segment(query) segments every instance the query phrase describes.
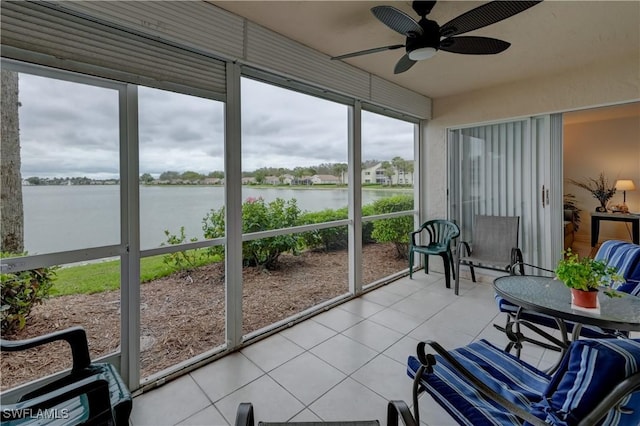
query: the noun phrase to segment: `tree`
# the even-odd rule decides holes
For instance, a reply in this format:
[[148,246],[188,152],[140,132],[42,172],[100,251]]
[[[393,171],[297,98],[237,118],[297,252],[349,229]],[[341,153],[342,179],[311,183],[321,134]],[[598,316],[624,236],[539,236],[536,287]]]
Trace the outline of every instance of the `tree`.
[[28,182],[32,185],[42,185],[46,184],[46,181],[45,181],[39,177],[30,177],[25,180]]
[[144,173],[144,174],[140,176],[140,182],[147,184],[153,182],[154,180],[154,179],[152,175],[148,173]]
[[305,169],[301,167],[295,167],[293,170],[293,174],[296,179],[295,182],[296,185],[300,185],[301,184],[302,178],[305,174]]
[[333,165],[333,171],[334,175],[340,178],[341,185],[342,184],[344,184],[344,175],[345,173],[348,169],[348,165],[345,163],[337,163]]
[[392,178],[395,172],[393,165],[389,162],[388,161],[384,161],[383,163],[382,161],[381,167],[383,170],[384,175],[390,186],[392,182]]
[[180,178],[185,181],[192,182],[196,182],[200,181],[205,178],[204,177],[203,175],[197,172],[191,171],[185,171],[185,172],[181,174]]
[[391,164],[395,167],[398,172],[405,172],[406,168],[407,161],[402,158],[403,157],[396,156],[391,160]]
[[0,187],[0,215],[1,221],[0,230],[2,252],[22,253],[24,249],[24,217],[23,206],[20,149],[19,120],[18,109],[20,105],[19,100],[18,72],[1,70],[1,109],[0,168],[1,172]]
[[267,171],[263,168],[262,168],[255,171],[255,175],[254,176],[256,183],[261,184],[265,182],[265,179],[267,175]]
[[180,179],[180,173],[179,173],[175,171],[166,171],[162,173],[161,173],[158,180],[169,181]]

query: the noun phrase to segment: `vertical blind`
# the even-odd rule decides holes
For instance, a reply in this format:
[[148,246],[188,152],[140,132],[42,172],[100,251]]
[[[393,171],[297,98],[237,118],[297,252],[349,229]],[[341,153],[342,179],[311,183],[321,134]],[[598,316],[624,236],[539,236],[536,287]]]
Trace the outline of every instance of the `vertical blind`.
[[522,120],[506,123],[487,125],[470,128],[451,130],[449,135],[450,165],[450,216],[460,225],[462,241],[471,241],[475,215],[520,216],[520,244],[525,260],[533,263],[539,261],[540,241],[544,233],[538,232],[544,221],[539,208],[540,196],[539,184],[544,175],[540,169],[545,161],[540,145],[530,138],[529,120]]

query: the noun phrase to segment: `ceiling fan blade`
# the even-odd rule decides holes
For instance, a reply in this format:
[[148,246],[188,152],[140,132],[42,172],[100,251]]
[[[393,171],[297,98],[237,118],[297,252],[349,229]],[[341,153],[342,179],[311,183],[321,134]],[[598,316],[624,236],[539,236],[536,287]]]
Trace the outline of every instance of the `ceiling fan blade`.
[[439,49],[445,51],[454,53],[483,55],[500,53],[508,48],[511,44],[502,40],[492,38],[472,36],[461,36],[448,38],[441,41]]
[[410,69],[416,62],[408,57],[408,54],[405,54],[397,63],[395,66],[394,70],[394,74],[398,74],[406,71]]
[[373,7],[371,10],[375,17],[390,28],[407,37],[414,33],[419,35],[423,35],[423,29],[414,19],[405,13],[391,6],[387,6],[386,5]]
[[443,37],[448,37],[464,33],[490,25],[517,14],[541,2],[541,1],[493,1],[480,6],[465,13],[455,18],[441,26],[439,34]]
[[402,43],[397,45],[393,45],[375,48],[354,52],[330,58],[332,60],[338,60],[348,58],[355,57],[368,54],[380,52],[388,50],[393,50],[405,47]]

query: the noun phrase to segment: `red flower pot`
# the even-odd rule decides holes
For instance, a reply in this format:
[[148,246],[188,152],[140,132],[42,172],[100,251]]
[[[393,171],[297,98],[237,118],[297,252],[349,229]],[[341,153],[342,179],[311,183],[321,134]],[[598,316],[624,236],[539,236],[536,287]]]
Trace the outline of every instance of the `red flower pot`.
[[586,291],[570,288],[573,298],[573,303],[577,306],[585,308],[597,308],[597,298],[598,290]]

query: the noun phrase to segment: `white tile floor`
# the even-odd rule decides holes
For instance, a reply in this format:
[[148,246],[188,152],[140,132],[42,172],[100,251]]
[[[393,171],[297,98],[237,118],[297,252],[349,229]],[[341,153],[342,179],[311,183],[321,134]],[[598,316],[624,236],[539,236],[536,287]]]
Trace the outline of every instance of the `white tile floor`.
[[[503,314],[498,314],[491,285],[461,280],[460,296],[455,296],[452,289],[445,288],[443,275],[435,273],[427,275],[421,272],[414,274],[414,279],[404,278],[256,343],[156,389],[135,397],[131,421],[132,426],[151,425],[233,425],[239,402],[253,402],[256,421],[329,421],[363,419],[377,419],[386,424],[386,402],[392,399],[401,399],[410,404],[412,383],[406,374],[406,360],[420,340],[435,340],[447,348],[462,346],[482,337],[500,346],[506,345],[506,337],[492,327],[493,322],[504,323]],[[427,396],[422,396],[420,405],[421,422],[430,426],[454,424],[448,415]],[[542,369],[554,361],[555,356],[548,356],[541,348],[529,346],[523,350],[523,358]]]

